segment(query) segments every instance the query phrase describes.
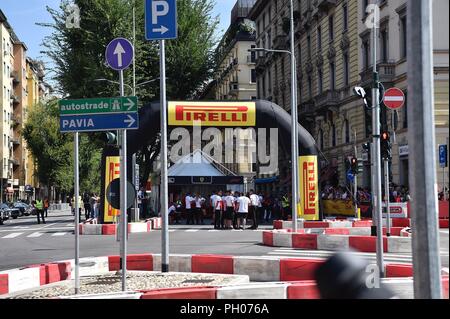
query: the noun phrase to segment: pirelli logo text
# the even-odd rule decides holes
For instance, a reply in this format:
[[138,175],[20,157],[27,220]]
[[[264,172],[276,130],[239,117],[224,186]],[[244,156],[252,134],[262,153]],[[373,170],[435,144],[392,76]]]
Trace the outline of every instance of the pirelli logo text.
[[193,126],[195,122],[199,121],[202,126],[213,126],[236,127],[255,126],[256,122],[256,118],[255,111],[256,107],[254,102],[169,102],[169,107],[168,124],[172,126]]
[[301,201],[301,209],[303,217],[308,220],[314,220],[318,219],[318,214],[319,210],[318,203],[318,179],[317,156],[300,156],[300,179]]

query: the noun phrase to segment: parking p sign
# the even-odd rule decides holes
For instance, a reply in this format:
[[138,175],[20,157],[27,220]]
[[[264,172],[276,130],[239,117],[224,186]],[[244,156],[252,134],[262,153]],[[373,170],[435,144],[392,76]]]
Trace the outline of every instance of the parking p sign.
[[147,40],[156,40],[173,39],[177,38],[177,13],[176,0],[145,0],[145,34]]

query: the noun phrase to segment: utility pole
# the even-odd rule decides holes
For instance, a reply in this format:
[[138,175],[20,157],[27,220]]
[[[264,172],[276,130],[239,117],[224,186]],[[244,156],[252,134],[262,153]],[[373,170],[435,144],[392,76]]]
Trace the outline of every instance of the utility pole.
[[[355,174],[354,177],[354,210],[355,218],[358,218],[358,204],[357,197],[358,193],[357,188],[358,183],[357,180],[358,174]],[[354,134],[354,154],[355,158],[358,158],[357,153],[357,134],[355,129]],[[359,163],[359,160],[358,161]]]
[[292,128],[291,146],[292,150],[292,213],[293,233],[297,232],[298,205],[299,203],[299,191],[298,158],[299,160],[298,151],[298,126],[297,103],[297,92],[295,47],[294,24],[294,13],[293,0],[290,0],[290,22],[291,68],[291,106]]
[[377,32],[379,20],[379,8],[377,5],[378,0],[374,0],[372,7],[374,11],[374,20],[372,24],[372,52],[373,74],[372,97],[372,119],[373,131],[372,135],[373,139],[372,144],[372,208],[372,212],[377,238],[376,242],[377,264],[380,273],[380,277],[384,277],[383,243],[382,214],[382,202],[381,179],[381,166],[380,143],[380,120],[379,77],[377,70]]
[[411,193],[412,227],[414,234],[412,238],[414,289],[414,297],[420,299],[436,299],[441,298],[441,287],[439,237],[436,182],[435,127],[433,62],[432,1],[427,0],[408,1],[407,12],[408,99],[409,97],[408,120],[410,126],[408,130],[408,138],[410,150],[413,159],[410,163],[409,176]]

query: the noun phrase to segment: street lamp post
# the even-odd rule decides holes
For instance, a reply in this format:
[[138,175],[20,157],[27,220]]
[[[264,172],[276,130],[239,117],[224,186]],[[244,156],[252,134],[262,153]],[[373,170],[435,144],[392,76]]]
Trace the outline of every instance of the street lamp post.
[[291,50],[277,50],[262,48],[253,48],[248,51],[262,52],[285,53],[290,54],[291,60],[291,127],[292,125],[291,134],[291,154],[292,176],[292,213],[293,231],[297,233],[297,227],[298,207],[299,201],[298,168],[298,127],[297,104],[296,64],[294,36],[294,26],[293,1],[290,0],[290,30],[290,34]]

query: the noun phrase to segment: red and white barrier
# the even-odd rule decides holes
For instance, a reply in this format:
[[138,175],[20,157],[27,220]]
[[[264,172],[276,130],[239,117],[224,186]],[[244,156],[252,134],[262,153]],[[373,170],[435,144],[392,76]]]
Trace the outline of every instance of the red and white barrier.
[[[306,249],[328,250],[333,251],[347,250],[351,248],[365,252],[376,252],[376,236],[362,236],[327,234],[306,234],[287,232],[282,232],[278,230],[269,231],[262,231],[262,243],[267,246],[299,248]],[[397,253],[404,252],[411,252],[412,250],[410,237],[391,236],[383,238],[384,251],[387,252]]]
[[[80,223],[79,226],[80,235],[115,235],[117,231],[117,224],[98,224],[84,223]],[[155,229],[161,229],[161,218],[159,217],[157,218],[152,218],[145,222],[137,223],[128,223],[128,233],[138,233],[149,232]]]

